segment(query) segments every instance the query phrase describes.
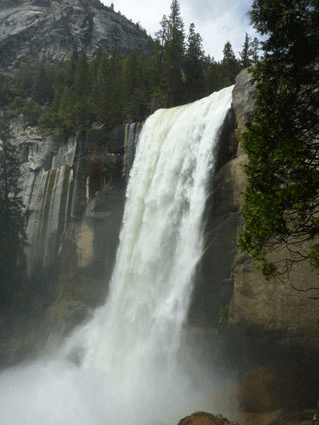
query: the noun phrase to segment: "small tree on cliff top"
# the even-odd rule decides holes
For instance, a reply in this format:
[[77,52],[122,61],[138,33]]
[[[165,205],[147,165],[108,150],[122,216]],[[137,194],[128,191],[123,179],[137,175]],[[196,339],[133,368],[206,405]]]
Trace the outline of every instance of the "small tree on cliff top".
[[164,15],[161,24],[162,28],[158,33],[163,49],[161,68],[161,85],[163,90],[167,96],[167,106],[175,106],[183,103],[184,97],[184,90],[182,78],[182,70],[184,63],[185,47],[184,40],[185,42],[184,26],[180,11],[180,6],[178,0],[172,0],[171,7],[170,5],[171,12],[168,18]]
[[[270,0],[254,0],[250,13],[251,21],[260,33],[269,37],[263,44],[264,60],[255,66],[253,76],[259,90],[256,100],[254,120],[247,125],[247,129],[242,138],[244,148],[248,154],[249,162],[246,168],[248,184],[245,193],[245,201],[243,212],[245,227],[239,239],[239,247],[261,262],[260,270],[268,279],[280,272],[286,272],[294,262],[309,260],[313,267],[319,268],[319,245],[318,241],[319,229],[319,0],[290,0],[274,2]],[[266,257],[267,252],[287,248],[289,253],[284,260],[284,267],[280,264],[270,263]]]

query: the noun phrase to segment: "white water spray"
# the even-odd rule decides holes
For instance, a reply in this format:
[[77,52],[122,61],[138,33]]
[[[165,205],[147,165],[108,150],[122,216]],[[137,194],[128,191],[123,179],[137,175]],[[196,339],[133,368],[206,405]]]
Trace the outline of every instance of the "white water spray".
[[[232,86],[192,104],[166,110],[159,110],[147,120],[141,134],[127,190],[127,199],[116,262],[107,303],[97,311],[93,320],[76,331],[68,340],[53,360],[39,361],[31,366],[4,372],[0,378],[0,419],[4,425],[85,425],[95,425],[117,423],[134,425],[178,420],[180,415],[185,416],[196,401],[196,391],[190,391],[190,381],[177,362],[178,353],[183,352],[182,333],[191,297],[193,275],[203,249],[203,216],[207,194],[207,184],[214,166],[213,152],[220,128],[231,103]],[[75,355],[80,359],[80,367],[70,361]]]

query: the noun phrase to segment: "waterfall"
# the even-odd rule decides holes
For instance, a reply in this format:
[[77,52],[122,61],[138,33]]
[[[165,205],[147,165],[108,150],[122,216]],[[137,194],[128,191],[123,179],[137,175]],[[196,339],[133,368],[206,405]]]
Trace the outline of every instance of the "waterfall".
[[136,147],[138,141],[139,135],[142,125],[141,123],[132,123],[130,124],[126,124],[125,128],[124,141],[124,149],[123,166],[122,175],[126,177],[126,180],[128,180],[130,171],[132,166],[134,157],[135,157]]
[[119,246],[108,299],[105,305],[96,311],[93,319],[73,333],[56,353],[31,365],[4,372],[0,377],[0,411],[4,425],[52,424],[57,425],[102,425],[114,423],[137,425],[164,423],[174,424],[181,417],[202,406],[196,405],[201,390],[193,384],[186,370],[192,367],[187,361],[187,349],[183,344],[183,330],[191,297],[193,277],[203,250],[203,216],[207,194],[207,184],[214,167],[214,148],[218,139],[219,131],[231,104],[232,86],[191,104],[155,112],[145,123],[139,138],[135,159],[131,170]]

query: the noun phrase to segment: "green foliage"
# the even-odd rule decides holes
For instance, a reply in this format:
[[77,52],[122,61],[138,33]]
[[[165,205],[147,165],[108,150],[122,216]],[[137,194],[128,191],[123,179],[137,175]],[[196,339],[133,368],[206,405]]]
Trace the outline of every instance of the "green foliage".
[[18,116],[21,111],[22,110],[25,103],[24,99],[19,96],[15,96],[14,100],[8,102],[8,104],[6,104],[4,108],[6,112],[6,117],[9,119]]
[[203,96],[205,92],[204,67],[204,51],[202,45],[202,39],[199,33],[195,33],[195,25],[191,22],[189,30],[187,41],[187,47],[185,59],[185,89],[186,97],[188,101],[193,101]]
[[167,93],[167,106],[174,106],[183,103],[183,89],[182,72],[185,48],[184,42],[185,38],[184,31],[184,25],[180,13],[180,8],[178,0],[172,0],[171,8],[171,12],[167,21],[166,36],[164,48],[163,66],[163,75],[162,80]]
[[9,80],[5,75],[0,74],[0,106],[2,107],[9,103],[11,100],[11,94]]
[[[245,194],[243,213],[245,228],[239,239],[239,247],[250,254],[254,259],[261,262],[260,271],[268,278],[287,271],[293,263],[309,258],[312,267],[319,267],[319,254],[318,245],[314,244],[307,251],[304,242],[312,243],[319,234],[319,199],[318,195],[319,181],[319,158],[318,154],[319,114],[318,82],[319,76],[319,58],[317,46],[319,41],[318,22],[319,1],[304,1],[274,2],[263,0],[256,0],[253,4],[251,14],[252,20],[259,31],[270,36],[264,43],[265,58],[254,67],[253,76],[259,90],[256,100],[254,117],[242,137],[243,146],[249,157],[249,162],[246,168],[248,184]],[[268,263],[266,256],[269,251],[280,250],[288,247],[288,254],[281,265]],[[299,47],[307,45],[307,50],[301,59]]]
[[245,39],[242,50],[240,53],[240,65],[244,68],[250,67],[251,65],[256,64],[259,60],[259,42],[257,38],[255,37],[252,42],[248,34],[246,32],[245,37]]
[[37,63],[32,66],[23,66],[11,77],[0,74],[0,103],[11,117],[23,112],[25,121],[54,131],[60,134],[66,135],[78,131],[85,133],[89,130],[93,122],[97,122],[109,128],[128,122],[142,121],[158,108],[174,106],[196,100],[226,86],[234,83],[235,77],[243,66],[235,56],[229,42],[225,45],[223,61],[217,62],[205,56],[202,45],[202,38],[195,30],[194,24],[190,25],[187,37],[185,36],[179,1],[172,0],[169,15],[162,18],[156,40],[152,44],[152,48],[146,53],[142,51],[138,54],[130,54],[122,58],[116,50],[110,54],[99,49],[94,59],[89,62],[84,52],[77,54],[69,61],[49,64]]
[[239,62],[237,60],[234,53],[231,45],[230,42],[226,42],[223,52],[223,58],[222,62],[223,66],[222,73],[222,83],[224,87],[231,85],[234,83],[236,77],[241,69],[242,69]]
[[319,268],[319,245],[318,243],[311,246],[309,252],[309,260],[311,265],[315,268]]
[[32,99],[28,101],[27,101],[24,106],[22,110],[24,116],[24,120],[28,123],[32,125],[36,125],[38,123],[41,113],[41,108],[39,104],[33,100]]
[[52,100],[53,91],[52,88],[52,83],[49,75],[46,68],[47,68],[45,64],[40,61],[35,67],[32,82],[31,96],[34,101],[40,104],[43,104]]

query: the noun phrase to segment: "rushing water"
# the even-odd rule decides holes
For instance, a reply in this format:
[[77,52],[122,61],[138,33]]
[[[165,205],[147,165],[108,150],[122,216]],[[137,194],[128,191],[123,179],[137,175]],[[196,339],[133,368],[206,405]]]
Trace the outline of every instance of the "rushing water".
[[139,424],[174,423],[182,416],[197,408],[201,390],[193,384],[189,373],[192,366],[186,361],[187,355],[182,336],[192,290],[192,279],[203,249],[203,216],[207,194],[207,184],[214,167],[213,153],[220,129],[231,103],[232,86],[194,103],[166,110],[159,110],[147,120],[140,136],[136,154],[127,189],[127,196],[118,252],[108,299],[104,307],[97,310],[93,319],[76,331],[50,359],[39,360],[33,364],[4,372],[0,378],[0,422],[5,425],[70,425]]

